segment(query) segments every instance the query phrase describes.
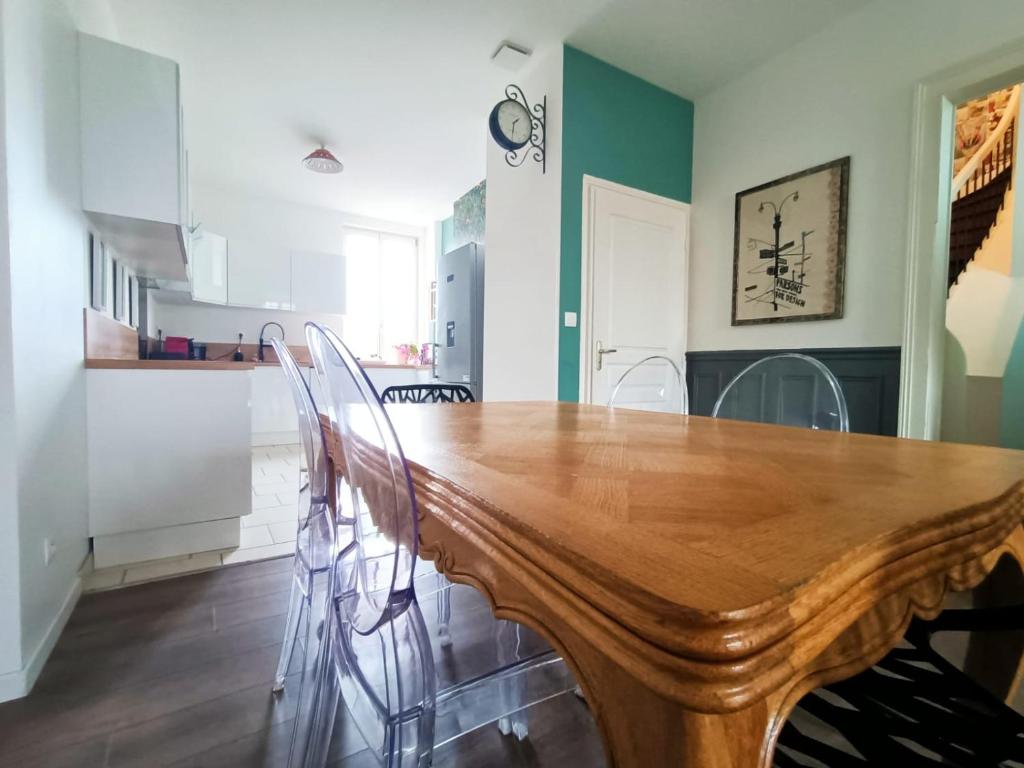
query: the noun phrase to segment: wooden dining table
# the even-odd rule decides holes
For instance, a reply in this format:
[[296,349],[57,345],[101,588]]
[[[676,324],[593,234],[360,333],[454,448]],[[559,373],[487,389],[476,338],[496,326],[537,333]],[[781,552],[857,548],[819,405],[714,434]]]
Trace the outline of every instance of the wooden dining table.
[[948,590],[966,590],[980,583],[1004,553],[1024,562],[1024,452],[991,448],[811,430],[564,403],[489,403],[387,407],[409,464],[419,509],[419,549],[450,580],[471,585],[487,595],[496,616],[526,624],[546,638],[571,666],[603,736],[609,765],[618,767],[767,768],[785,718],[805,692],[869,668],[899,641],[912,617],[933,617]]

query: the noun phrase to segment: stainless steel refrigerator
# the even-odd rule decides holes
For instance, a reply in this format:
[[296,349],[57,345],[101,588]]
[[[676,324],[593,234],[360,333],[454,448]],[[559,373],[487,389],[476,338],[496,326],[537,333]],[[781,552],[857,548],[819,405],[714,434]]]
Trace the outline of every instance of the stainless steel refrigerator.
[[470,389],[475,399],[481,400],[482,390],[484,271],[484,247],[476,243],[469,243],[441,256],[438,266],[436,295],[437,305],[435,336],[435,356],[434,377],[437,383],[463,384]]

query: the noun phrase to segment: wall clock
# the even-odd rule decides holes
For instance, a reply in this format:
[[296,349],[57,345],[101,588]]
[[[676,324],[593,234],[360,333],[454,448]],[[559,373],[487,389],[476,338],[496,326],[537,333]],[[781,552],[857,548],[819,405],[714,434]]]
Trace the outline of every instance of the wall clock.
[[489,129],[494,140],[506,153],[506,162],[513,167],[519,167],[529,157],[542,164],[542,172],[546,172],[545,147],[545,129],[546,97],[539,103],[530,106],[521,88],[516,85],[509,85],[505,92],[505,98],[497,103],[492,110],[489,117]]

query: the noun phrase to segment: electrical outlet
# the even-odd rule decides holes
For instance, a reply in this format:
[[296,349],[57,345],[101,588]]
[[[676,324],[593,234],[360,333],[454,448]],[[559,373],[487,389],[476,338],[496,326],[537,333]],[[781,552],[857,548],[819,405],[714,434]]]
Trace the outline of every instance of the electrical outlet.
[[45,538],[43,542],[43,550],[44,564],[48,566],[56,555],[57,549],[56,544],[49,538]]

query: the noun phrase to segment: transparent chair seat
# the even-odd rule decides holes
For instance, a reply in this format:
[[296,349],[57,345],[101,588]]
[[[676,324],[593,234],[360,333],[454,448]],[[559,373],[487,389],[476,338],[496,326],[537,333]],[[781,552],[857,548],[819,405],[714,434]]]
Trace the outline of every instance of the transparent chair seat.
[[[318,326],[307,324],[307,341],[326,395],[332,428],[339,436],[351,489],[354,543],[336,558],[316,669],[306,681],[315,691],[308,706],[301,695],[290,765],[324,766],[338,710],[345,712],[346,722],[355,725],[373,754],[389,767],[430,765],[434,748],[489,723],[497,723],[499,731],[525,738],[527,730],[526,708],[573,690],[576,685],[566,666],[538,636],[517,624],[495,620],[485,597],[469,587],[443,583],[417,559],[418,511],[408,468],[386,413],[371,382],[339,339]],[[433,590],[442,590],[453,606],[450,616],[427,621],[418,602]],[[448,648],[437,630],[440,620],[447,620],[458,643]]]
[[[519,714],[525,703],[532,706],[574,690],[575,681],[566,664],[542,641],[523,627],[509,623],[505,631],[514,639],[518,635],[533,646],[533,653],[521,652],[517,658],[503,659],[489,655],[496,647],[490,633],[482,633],[471,649],[460,647],[458,657],[437,665],[436,689],[433,707],[434,726],[433,745],[435,749],[472,731]],[[412,696],[408,708],[395,710],[387,704],[390,696],[387,667],[380,648],[390,642],[392,633],[400,636],[409,630],[404,626],[424,619],[415,606],[407,616],[397,617],[389,626],[367,636],[345,629],[341,615],[335,617],[342,627],[340,634],[344,639],[331,648],[334,671],[341,683],[342,697],[356,724],[374,722],[380,730],[400,731],[403,725],[423,716],[425,703],[419,696]],[[362,733],[370,745],[379,741],[379,731],[373,729]],[[386,761],[386,739],[379,758]],[[490,622],[477,620],[477,628]]]
[[640,360],[628,368],[618,379],[609,398],[609,407],[658,412],[682,414],[688,413],[688,392],[681,372],[675,362],[666,356],[654,355]]

